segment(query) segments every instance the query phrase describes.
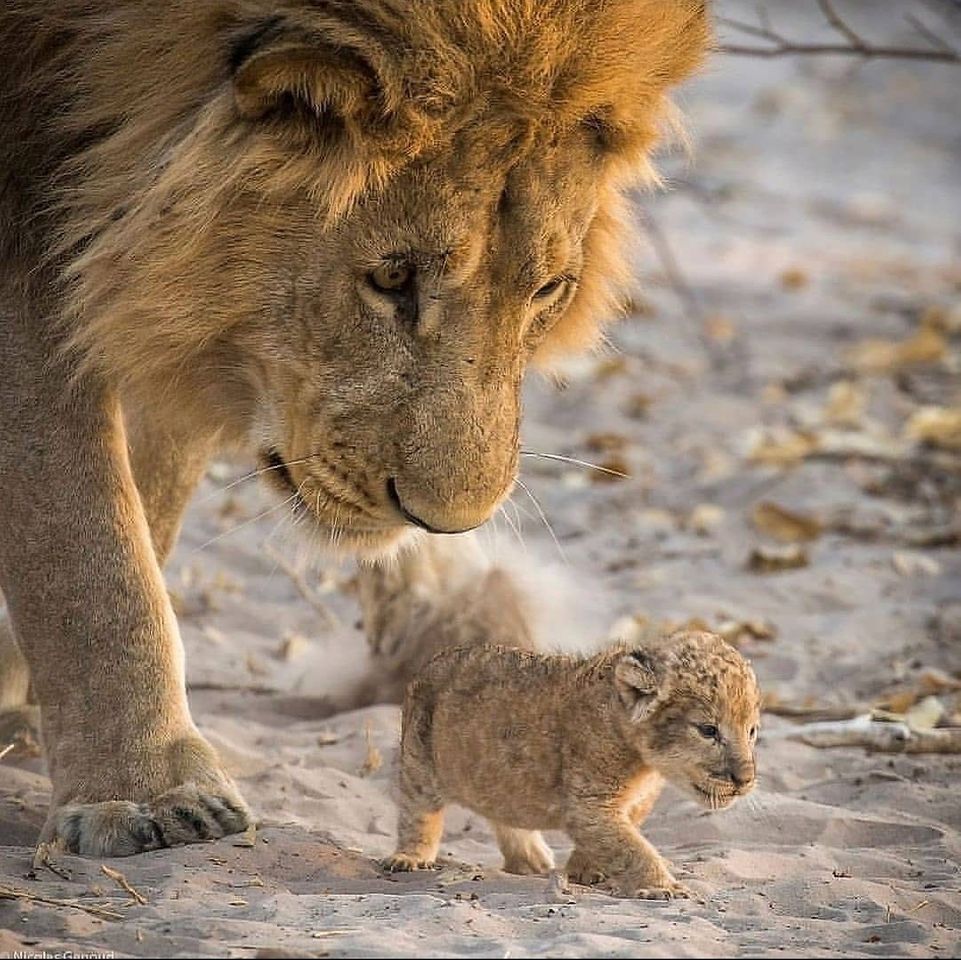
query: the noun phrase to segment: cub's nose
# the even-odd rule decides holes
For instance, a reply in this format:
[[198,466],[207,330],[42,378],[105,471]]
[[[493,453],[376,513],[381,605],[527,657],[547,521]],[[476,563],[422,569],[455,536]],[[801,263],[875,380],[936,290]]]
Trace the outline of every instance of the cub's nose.
[[744,767],[740,768],[732,768],[729,773],[729,778],[736,789],[742,790],[752,785],[755,779],[755,774],[752,767]]

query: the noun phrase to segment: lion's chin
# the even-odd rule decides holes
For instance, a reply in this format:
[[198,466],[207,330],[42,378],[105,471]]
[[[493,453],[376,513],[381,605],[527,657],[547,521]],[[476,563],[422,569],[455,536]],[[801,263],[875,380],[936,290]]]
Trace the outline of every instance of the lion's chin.
[[376,562],[388,559],[409,546],[412,541],[418,539],[418,531],[408,526],[391,527],[382,529],[366,529],[325,524],[322,520],[315,524],[311,538],[321,548],[343,555],[349,555],[368,562]]

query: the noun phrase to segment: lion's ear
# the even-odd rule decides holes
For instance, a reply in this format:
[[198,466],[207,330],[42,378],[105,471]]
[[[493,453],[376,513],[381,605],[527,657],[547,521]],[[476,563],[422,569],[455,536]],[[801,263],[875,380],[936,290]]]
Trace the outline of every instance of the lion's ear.
[[647,718],[667,694],[667,660],[665,656],[654,650],[639,649],[626,654],[618,660],[615,666],[614,677],[616,690],[621,701],[630,714],[631,721],[637,723]]
[[378,82],[373,69],[361,55],[347,48],[336,48],[319,39],[280,36],[247,51],[233,70],[234,98],[241,115],[251,121],[274,116],[317,124],[340,125],[368,112],[378,99]]

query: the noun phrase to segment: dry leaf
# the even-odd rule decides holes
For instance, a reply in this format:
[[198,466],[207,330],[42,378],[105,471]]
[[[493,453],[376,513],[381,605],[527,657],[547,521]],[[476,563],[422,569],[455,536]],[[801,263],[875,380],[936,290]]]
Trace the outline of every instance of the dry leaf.
[[628,445],[629,440],[625,435],[610,431],[589,434],[585,439],[585,446],[593,452],[608,453],[619,453]]
[[623,456],[613,455],[603,459],[595,465],[601,469],[589,471],[590,481],[595,484],[614,483],[629,478],[631,474],[630,465]]
[[821,535],[823,528],[821,521],[812,516],[788,510],[773,502],[763,501],[755,505],[751,514],[752,523],[758,531],[784,543],[808,542],[816,539]]
[[730,343],[735,337],[737,333],[737,328],[729,318],[723,315],[717,314],[706,318],[703,324],[704,335],[710,340],[722,344]]
[[368,776],[378,771],[381,767],[383,763],[383,758],[380,751],[373,742],[370,724],[367,724],[365,733],[367,749],[365,759],[361,767],[358,772],[359,776],[364,777]]
[[641,392],[637,392],[628,397],[623,407],[625,415],[633,419],[642,419],[647,416],[655,398],[649,394]]
[[274,654],[275,658],[280,660],[289,662],[301,655],[310,648],[310,643],[308,639],[301,634],[292,632],[287,634],[282,640]]
[[892,555],[892,564],[895,570],[902,576],[911,577],[921,575],[936,575],[941,572],[941,567],[937,560],[923,554],[899,552]]
[[818,446],[817,438],[814,434],[804,431],[779,430],[766,433],[759,437],[749,455],[749,459],[756,463],[773,466],[791,466],[797,464],[816,450]]
[[752,551],[748,559],[747,567],[751,572],[760,573],[771,573],[800,568],[808,566],[810,562],[807,550],[799,544],[791,544],[779,547],[767,546],[759,546]]
[[722,620],[713,630],[733,646],[738,647],[751,640],[771,641],[777,638],[777,627],[767,621],[761,620]]
[[603,381],[612,377],[628,373],[630,369],[628,358],[623,355],[614,355],[616,356],[606,357],[599,360],[594,369],[594,376],[596,380]]
[[853,381],[841,381],[832,385],[822,416],[825,423],[835,426],[844,427],[857,427],[862,421],[867,401],[867,397],[864,387],[860,384]]
[[961,690],[961,681],[936,668],[925,668],[917,677],[920,690],[924,695]]
[[943,333],[954,335],[961,333],[961,304],[957,304],[950,308],[939,305],[930,305],[923,310],[920,319],[920,324],[925,327],[929,327]]
[[961,450],[961,408],[952,408],[932,406],[926,406],[913,413],[905,428],[905,435],[911,439],[949,450]]
[[260,677],[265,676],[270,672],[265,664],[257,655],[252,652],[248,652],[245,658],[245,665],[247,670],[250,675]]
[[936,696],[928,696],[906,711],[904,719],[913,730],[926,730],[936,728],[941,720],[945,713],[945,707]]
[[857,369],[869,373],[884,373],[893,372],[903,367],[936,362],[944,358],[947,351],[947,342],[944,336],[931,326],[924,326],[911,337],[902,341],[890,341],[878,339],[867,340],[853,347],[848,353],[848,362]]
[[809,276],[804,270],[798,267],[791,267],[782,271],[779,279],[783,289],[791,291],[795,291],[801,289],[809,283]]
[[705,536],[715,531],[723,521],[726,515],[724,509],[714,504],[703,503],[696,506],[692,511],[687,520],[686,525],[689,530],[701,536]]
[[251,824],[245,829],[243,833],[238,839],[234,841],[232,845],[239,848],[252,848],[256,846],[257,830],[256,824]]

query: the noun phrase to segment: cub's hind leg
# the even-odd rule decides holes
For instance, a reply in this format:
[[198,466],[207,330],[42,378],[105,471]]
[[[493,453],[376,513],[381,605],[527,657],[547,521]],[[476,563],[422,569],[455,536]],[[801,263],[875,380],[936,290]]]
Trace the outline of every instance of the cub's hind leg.
[[432,868],[436,860],[443,829],[444,808],[430,810],[404,799],[401,803],[398,826],[398,842],[396,851],[382,862],[382,868],[389,872],[405,872]]
[[405,699],[399,761],[398,793],[398,839],[396,852],[382,862],[383,868],[391,873],[431,868],[436,860],[442,834],[445,803],[435,773],[431,745],[433,703],[428,685],[418,680],[411,684]]
[[539,831],[525,830],[496,823],[492,823],[499,847],[504,858],[503,870],[508,873],[523,875],[545,875],[555,867],[553,854]]

